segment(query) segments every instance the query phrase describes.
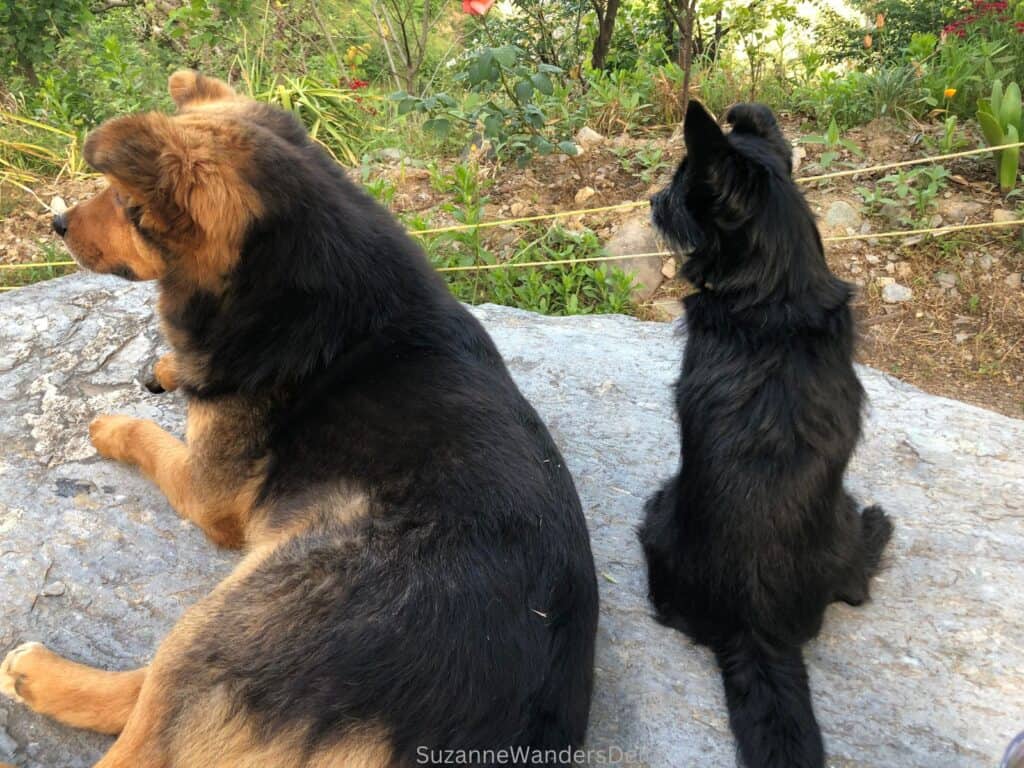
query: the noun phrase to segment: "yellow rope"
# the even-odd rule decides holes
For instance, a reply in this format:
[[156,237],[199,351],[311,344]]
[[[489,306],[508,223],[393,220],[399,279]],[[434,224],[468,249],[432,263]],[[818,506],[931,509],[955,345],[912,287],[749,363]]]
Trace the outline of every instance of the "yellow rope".
[[[665,257],[673,255],[672,251],[665,250],[653,252],[530,262],[485,264],[438,268],[437,271],[443,273],[527,268],[613,261],[623,261],[656,256]],[[908,230],[898,230],[875,233],[861,233],[844,236],[833,236],[821,238],[825,243],[858,240],[883,239],[921,235],[942,235],[960,231],[966,231],[1001,228],[1024,225],[1024,218],[1010,221],[990,222]],[[13,269],[54,266],[70,266],[76,264],[72,262],[35,263],[12,265],[0,265],[0,269]],[[0,291],[12,290],[21,286],[0,286]]]
[[809,183],[823,180],[876,172],[898,168],[988,153],[1004,149],[1011,149],[1017,147],[1024,147],[1024,142],[1009,144],[964,151],[903,161],[888,163],[861,169],[852,169],[815,176],[797,178],[797,183]]
[[672,254],[669,250],[654,252],[613,256],[590,257],[530,262],[486,264],[438,268],[437,272],[454,272],[539,267],[574,264],[636,259],[657,256],[667,256]]
[[625,210],[650,204],[646,201],[633,201],[613,205],[584,209],[568,210],[559,212],[509,219],[488,221],[475,224],[465,224],[410,231],[410,235],[417,236],[472,229],[480,229],[501,226],[505,226],[536,221],[569,217],[620,210]]
[[19,264],[0,264],[0,270],[14,270],[44,267],[59,267],[72,266],[76,265],[76,261],[57,261],[55,262],[27,263]]
[[876,239],[899,237],[907,237],[917,235],[939,235],[962,231],[977,230],[1024,225],[1024,219],[1016,219],[1011,221],[989,222],[909,230],[859,234],[843,236],[824,237],[822,242],[840,242],[853,240]]

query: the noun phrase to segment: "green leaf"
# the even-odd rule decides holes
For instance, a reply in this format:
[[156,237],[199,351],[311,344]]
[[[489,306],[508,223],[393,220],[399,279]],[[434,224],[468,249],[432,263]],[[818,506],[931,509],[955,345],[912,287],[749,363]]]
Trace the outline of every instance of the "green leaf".
[[503,46],[499,48],[492,49],[493,57],[504,67],[512,67],[516,62],[518,50],[515,46]]
[[579,149],[573,141],[566,140],[558,143],[558,149],[563,153],[569,156],[575,156],[579,154]]
[[530,101],[533,95],[534,87],[531,81],[527,80],[522,80],[517,82],[514,88],[516,97],[520,102],[525,103]]
[[499,137],[503,123],[502,118],[498,115],[491,114],[484,119],[484,134],[489,138],[495,138]]
[[[1000,189],[1005,194],[1009,193],[1016,185],[1020,156],[1020,146],[1009,149],[1005,149],[1000,152],[999,177]],[[1019,135],[1015,126],[1011,125],[1007,127],[1006,143],[1015,143],[1019,141]]]
[[986,112],[979,111],[976,116],[981,127],[986,141],[989,146],[999,146],[1005,143],[1003,132],[1001,127],[996,117]]
[[407,97],[402,99],[399,103],[397,113],[400,116],[410,113],[415,109],[418,103],[417,99]]
[[451,123],[449,119],[445,118],[436,118],[425,121],[423,125],[423,130],[439,139],[445,139],[451,130]]
[[554,90],[553,85],[549,77],[541,71],[531,76],[531,80],[535,88],[544,95],[552,95]]
[[996,79],[993,84],[990,102],[991,109],[994,115],[998,115],[1001,110],[1002,95],[1003,91],[1002,83],[1000,79]]
[[1012,82],[1006,87],[1000,108],[999,118],[1004,130],[1008,130],[1009,125],[1019,129],[1021,122],[1021,92],[1017,82]]

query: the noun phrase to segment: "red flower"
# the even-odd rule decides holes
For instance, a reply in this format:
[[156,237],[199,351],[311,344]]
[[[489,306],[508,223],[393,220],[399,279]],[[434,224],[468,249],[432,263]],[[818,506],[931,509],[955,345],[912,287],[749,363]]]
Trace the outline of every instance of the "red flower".
[[353,79],[348,82],[349,89],[354,90],[358,90],[366,88],[369,86],[369,82],[364,80],[357,79]]
[[477,16],[482,16],[486,15],[496,0],[463,0],[462,5],[463,12]]

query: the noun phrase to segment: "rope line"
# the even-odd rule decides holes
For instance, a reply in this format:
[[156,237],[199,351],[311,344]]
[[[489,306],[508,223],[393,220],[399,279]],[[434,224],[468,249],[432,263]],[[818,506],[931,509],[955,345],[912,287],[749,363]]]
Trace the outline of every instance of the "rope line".
[[41,262],[17,264],[0,264],[0,270],[13,270],[46,267],[63,267],[76,265],[76,261],[58,261],[54,262]]
[[[612,205],[592,208],[569,210],[525,217],[487,221],[474,224],[463,224],[409,231],[412,236],[420,236],[497,227],[544,220],[550,220],[647,206],[649,201],[633,201]],[[881,164],[864,168],[846,170],[795,179],[796,183],[807,184],[830,179],[866,174],[873,174],[881,171],[988,153],[1001,150],[1024,146],[1024,141],[992,147],[987,147],[903,161]]]
[[[511,225],[630,209],[648,205],[648,201],[634,201],[612,205],[570,210],[524,217],[409,231],[412,236],[419,236]],[[796,179],[796,183],[810,183],[835,178],[866,174],[938,161],[983,154],[1009,148],[1024,147],[1024,141],[1010,144],[976,149],[829,173]],[[1010,221],[945,226],[941,227],[824,237],[823,243],[858,240],[883,239],[921,235],[942,235],[957,232],[1024,225],[1024,218]],[[646,253],[533,262],[486,264],[437,268],[438,272],[454,272],[525,268],[611,261],[623,261],[654,256],[671,256],[671,250]],[[52,262],[16,264],[0,264],[0,270],[15,270],[50,267],[65,267],[77,265],[73,260]],[[0,291],[9,291],[23,286],[0,286]]]
[[[652,252],[620,255],[614,255],[529,262],[484,264],[436,268],[437,272],[445,273],[507,269],[537,268],[541,267],[628,260],[658,256],[663,257],[673,256],[674,252],[666,250]],[[1010,221],[980,223],[908,230],[898,230],[875,233],[860,233],[852,235],[823,237],[824,243],[871,239],[885,239],[923,235],[941,235],[955,232],[1014,227],[1024,225],[1024,218]],[[75,261],[12,265],[0,265],[0,268],[11,269],[38,267],[75,265]],[[8,291],[25,286],[0,286],[0,291]]]

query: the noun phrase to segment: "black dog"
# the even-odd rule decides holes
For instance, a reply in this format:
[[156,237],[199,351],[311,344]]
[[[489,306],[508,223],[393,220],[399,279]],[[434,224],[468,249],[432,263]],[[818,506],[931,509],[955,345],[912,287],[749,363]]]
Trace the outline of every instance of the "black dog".
[[714,650],[722,672],[731,723],[744,762],[751,768],[810,768],[824,765],[824,749],[811,703],[801,646],[819,632],[826,607],[837,599],[856,606],[868,598],[868,585],[893,530],[882,508],[859,509],[843,487],[843,474],[860,434],[863,391],[852,366],[855,330],[849,306],[851,288],[830,273],[811,211],[792,180],[790,149],[768,107],[740,104],[727,116],[734,130],[726,136],[701,105],[692,102],[684,124],[687,155],[670,185],[652,199],[654,225],[689,255],[683,274],[700,291],[685,300],[688,339],[682,373],[676,388],[683,457],[679,473],[648,501],[640,537],[648,563],[650,596],[662,621]]

